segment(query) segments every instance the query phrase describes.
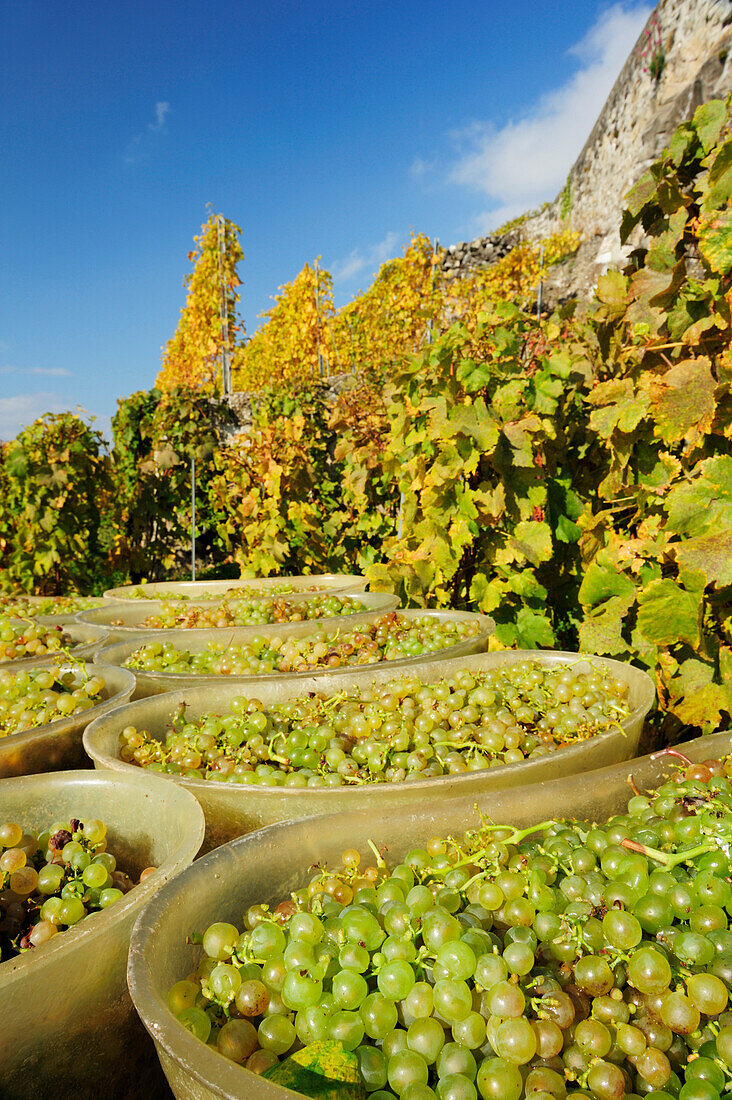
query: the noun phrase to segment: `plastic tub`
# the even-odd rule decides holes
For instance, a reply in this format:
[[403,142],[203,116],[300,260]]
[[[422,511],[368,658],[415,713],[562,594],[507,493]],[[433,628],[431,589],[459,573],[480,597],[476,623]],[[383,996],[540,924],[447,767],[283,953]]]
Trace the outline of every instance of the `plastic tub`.
[[[142,639],[138,635],[128,641],[105,647],[95,654],[95,662],[122,666],[129,656],[143,644],[158,641],[192,652],[206,651],[209,642],[214,641],[228,645],[247,641],[254,635],[268,637],[307,637],[327,632],[328,619],[287,625],[251,627],[212,628],[207,630],[172,630],[154,633]],[[231,683],[241,685],[260,685],[282,679],[313,679],[314,672],[257,674],[250,676],[222,675],[203,675],[133,670],[136,680],[135,698],[143,698],[164,692],[210,684]],[[383,662],[391,669],[399,669],[419,663],[478,652],[485,648],[495,623],[487,616],[465,612],[421,609],[398,612],[405,618],[430,617],[442,622],[448,620],[477,621],[481,627],[480,632],[451,647],[413,657]],[[354,667],[373,670],[376,665],[346,666],[326,674],[338,678],[353,672]],[[379,619],[380,613],[358,615],[358,626]]]
[[[128,702],[134,690],[135,683],[133,674],[127,670],[109,666],[102,671],[105,685],[102,691],[103,702],[78,714],[41,726],[0,738],[0,778],[66,769],[88,767],[88,760],[82,744],[82,734],[89,722]],[[101,674],[99,667],[87,664],[85,668],[89,675]],[[61,662],[61,669],[74,667]]]
[[143,585],[130,585],[115,587],[104,592],[104,598],[109,600],[132,599],[156,599],[170,595],[192,599],[201,598],[220,597],[241,588],[267,592],[285,582],[295,592],[310,592],[324,590],[332,593],[365,591],[369,585],[367,579],[360,575],[338,574],[316,574],[289,577],[283,576],[245,579],[198,581],[176,581],[147,583]]
[[[123,641],[133,638],[139,639],[138,644],[142,644],[149,636],[160,633],[161,627],[146,627],[140,625],[151,615],[159,613],[163,607],[163,601],[135,601],[129,600],[125,603],[109,604],[104,607],[80,613],[77,618],[79,622],[90,623],[108,629],[110,642]],[[365,605],[367,614],[388,612],[396,609],[399,605],[398,597],[383,593],[360,593],[356,595],[341,594],[342,601],[355,600]],[[333,616],[310,620],[309,622],[326,622],[334,627],[346,622],[356,623],[362,619],[363,613],[358,612],[351,614]],[[258,624],[251,626],[236,627],[239,642],[260,634],[268,624]],[[211,627],[172,628],[197,633],[202,630],[211,631]],[[301,603],[313,593],[292,596],[292,603]],[[202,605],[189,600],[184,607]]]
[[[207,823],[207,849],[273,822],[368,808],[381,819],[398,807],[441,803],[459,794],[468,797],[591,770],[630,758],[636,753],[644,719],[655,696],[651,678],[629,664],[598,657],[593,662],[629,684],[630,715],[619,729],[610,730],[546,756],[479,771],[399,783],[377,783],[354,787],[318,788],[290,788],[236,785],[169,775],[162,777],[189,789],[203,806]],[[137,774],[142,770],[119,759],[119,735],[130,723],[163,740],[168,722],[182,701],[195,719],[208,710],[226,710],[232,697],[247,693],[241,685],[218,684],[141,700],[94,721],[86,729],[83,744],[97,767]],[[574,654],[556,652],[506,651],[431,663],[413,670],[428,683],[463,669],[484,670],[522,659],[534,659],[550,665],[576,661],[585,666],[590,663]],[[277,684],[257,686],[256,696],[265,706],[315,691],[328,694],[353,686],[390,680],[396,674],[385,668],[375,674],[280,680]]]
[[[424,799],[392,811],[386,818],[369,811],[343,813],[315,821],[278,824],[221,847],[198,861],[154,897],[137,921],[131,941],[128,980],[135,1006],[154,1040],[167,1077],[177,1100],[204,1100],[256,1096],[258,1100],[284,1100],[297,1094],[259,1078],[205,1046],[178,1023],[167,1008],[167,993],[172,984],[189,973],[196,958],[185,937],[195,930],[201,932],[214,921],[230,921],[240,926],[243,912],[254,902],[276,903],[307,882],[308,866],[339,863],[344,847],[357,849],[363,856],[371,856],[367,841],[387,851],[387,860],[395,862],[432,835],[461,834],[479,823],[479,809],[496,822],[526,826],[558,815],[591,820],[603,819],[625,807],[631,794],[627,779],[631,771],[639,787],[655,786],[672,772],[672,760],[644,758],[588,774],[579,783],[576,778],[558,779],[523,788],[519,800],[512,791],[494,791],[476,799],[474,795],[440,802]],[[727,733],[704,737],[683,746],[684,753],[696,761],[731,751],[732,737]]]
[[[109,635],[107,630],[99,626],[72,621],[64,623],[64,632],[71,637],[73,644],[69,647],[68,654],[75,659],[82,661],[93,658],[101,647],[108,641]],[[10,660],[0,661],[0,671],[6,670],[15,671],[53,664],[67,656],[66,651],[61,650],[36,656],[32,656]]]
[[154,1097],[167,1095],[152,1047],[140,1024],[126,991],[125,970],[130,932],[136,916],[161,885],[192,862],[200,846],[204,828],[202,811],[189,792],[166,785],[156,776],[127,776],[73,771],[1,780],[0,785],[0,817],[38,830],[53,822],[75,816],[100,818],[107,824],[111,849],[121,856],[120,864],[138,874],[145,866],[156,865],[158,870],[107,911],[88,915],[77,927],[57,936],[49,945],[0,964],[0,1045],[2,1060],[0,1091],[4,1100],[36,1100],[40,1097]]

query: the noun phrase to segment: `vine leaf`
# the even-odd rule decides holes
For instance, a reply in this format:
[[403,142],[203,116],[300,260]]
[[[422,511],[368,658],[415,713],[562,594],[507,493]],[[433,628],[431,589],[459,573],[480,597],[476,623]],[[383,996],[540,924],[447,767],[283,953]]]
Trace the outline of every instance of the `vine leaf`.
[[694,437],[710,429],[716,407],[715,396],[716,382],[711,372],[709,359],[704,356],[691,360],[687,360],[673,367],[651,385],[651,399],[655,420],[655,432],[666,444],[680,440],[693,430]]

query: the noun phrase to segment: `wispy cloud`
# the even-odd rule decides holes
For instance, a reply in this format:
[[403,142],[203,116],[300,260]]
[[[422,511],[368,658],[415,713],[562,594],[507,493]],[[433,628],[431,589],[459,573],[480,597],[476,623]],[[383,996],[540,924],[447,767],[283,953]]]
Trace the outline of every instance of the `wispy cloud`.
[[150,123],[148,129],[151,130],[159,130],[163,128],[166,117],[170,110],[170,104],[166,101],[160,101],[155,103],[155,114],[156,118],[155,123]]
[[333,264],[332,269],[333,278],[340,283],[345,283],[351,280],[368,266],[379,265],[394,255],[394,250],[399,242],[400,236],[397,232],[391,231],[386,234],[383,240],[363,250],[359,248],[352,250],[346,258]]
[[26,426],[39,417],[48,412],[54,413],[63,412],[69,408],[69,403],[57,394],[50,392],[39,392],[41,393],[22,394],[0,399],[0,440],[8,440],[13,438]]
[[0,374],[9,374],[16,373],[24,375],[55,377],[67,377],[71,376],[71,372],[67,368],[53,367],[44,367],[22,368],[12,365],[0,365]]
[[154,121],[149,122],[145,129],[132,137],[126,149],[124,156],[125,163],[132,164],[137,163],[143,159],[151,152],[157,134],[165,131],[165,125],[167,117],[171,110],[170,102],[158,100],[155,104],[154,113]]
[[[491,208],[480,217],[477,229],[485,231],[557,194],[592,128],[610,90],[652,9],[645,3],[616,3],[603,12],[584,38],[569,50],[580,62],[580,68],[570,79],[539,99],[525,116],[497,127],[487,123],[475,122],[452,135],[461,151],[448,176],[449,181],[483,193],[491,202]],[[418,160],[412,168],[412,175],[424,174],[423,162]]]

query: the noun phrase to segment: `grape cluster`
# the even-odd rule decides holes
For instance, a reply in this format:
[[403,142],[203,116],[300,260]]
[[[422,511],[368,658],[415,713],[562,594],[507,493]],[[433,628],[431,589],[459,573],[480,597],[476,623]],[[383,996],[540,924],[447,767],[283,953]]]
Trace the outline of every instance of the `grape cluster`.
[[538,757],[617,725],[629,714],[627,685],[598,670],[582,671],[569,664],[551,666],[527,660],[476,673],[466,669],[434,683],[412,674],[366,688],[356,687],[333,696],[310,694],[264,708],[258,700],[239,697],[231,701],[229,714],[206,714],[195,721],[186,720],[185,707],[174,716],[165,743],[130,725],[122,731],[120,757],[127,762],[171,774],[243,784],[322,787],[371,782],[398,782],[478,770]]
[[40,599],[31,600],[23,596],[0,595],[0,611],[3,615],[21,618],[35,618],[40,616],[59,615],[72,615],[96,607],[100,602],[97,598],[74,595],[66,596],[51,596]]
[[[368,611],[367,607],[357,599],[342,599],[335,595],[317,596],[296,602],[282,597],[273,599],[263,597],[229,598],[203,606],[187,603],[181,604],[176,601],[164,601],[159,612],[149,615],[140,623],[140,627],[161,629],[182,628],[223,628],[229,626],[263,625],[277,623],[290,623],[351,614]],[[123,620],[118,620],[112,625],[124,625]]]
[[44,625],[31,620],[27,621],[0,615],[0,662],[57,652],[64,648],[73,644],[71,638],[60,625]]
[[[69,822],[55,823],[47,830],[37,835],[14,822],[0,823],[0,960],[5,960],[46,943],[57,934],[77,924],[91,911],[109,908],[135,885],[129,875],[118,869],[114,854],[107,851],[106,826],[102,821],[73,819]],[[151,867],[141,872],[140,883],[156,869]]]
[[725,1100],[732,1085],[732,951],[731,912],[732,783],[722,762],[706,761],[648,795],[634,794],[625,812],[602,824],[553,820],[523,830],[484,823],[458,840],[433,838],[388,870],[380,852],[365,866],[356,850],[345,851],[339,869],[318,869],[307,884],[275,907],[255,904],[245,912],[243,930],[224,922],[214,923],[190,942],[202,942],[203,954],[189,976],[169,989],[169,1009],[191,1033],[237,1063],[262,1073],[302,1045],[332,1039],[357,1056],[364,1085],[374,1100],[399,1096],[404,1100],[512,1100],[572,1097],[576,1100]]
[[89,676],[82,665],[71,667],[57,665],[14,672],[5,670],[0,670],[0,737],[45,725],[89,709],[101,701],[105,682],[100,675]]
[[409,618],[392,613],[350,631],[341,629],[304,637],[257,637],[245,644],[231,644],[212,642],[201,653],[180,649],[169,643],[149,642],[136,650],[125,660],[125,667],[142,671],[200,675],[252,675],[309,671],[313,669],[330,670],[336,668],[411,657],[449,647],[477,634],[481,629],[479,620],[441,620],[428,616]]
[[[151,598],[178,602],[192,600],[199,601],[244,598],[257,598],[263,595],[263,589],[254,585],[237,585],[223,592],[204,592],[193,594],[170,592],[158,592],[152,597],[147,593],[146,586],[142,585],[137,587],[131,587],[120,594],[120,598],[149,600]],[[307,585],[307,589],[297,589],[295,585],[284,579],[283,581],[267,587],[266,595],[277,596],[286,595],[301,591],[318,593],[324,590],[324,586],[315,583]]]

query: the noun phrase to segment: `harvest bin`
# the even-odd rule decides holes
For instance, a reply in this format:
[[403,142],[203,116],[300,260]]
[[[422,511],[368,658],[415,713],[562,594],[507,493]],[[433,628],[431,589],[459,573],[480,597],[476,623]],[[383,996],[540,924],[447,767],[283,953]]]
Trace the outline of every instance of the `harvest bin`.
[[[246,643],[254,636],[269,638],[314,637],[329,632],[328,619],[286,625],[268,625],[255,628],[247,627],[211,628],[207,630],[168,630],[105,647],[95,654],[95,663],[122,666],[128,657],[142,645],[157,641],[193,652],[207,650],[209,642],[218,642],[226,645]],[[250,676],[224,675],[202,675],[133,670],[136,680],[135,698],[139,699],[165,692],[208,684],[239,684],[239,693],[245,690],[243,685],[256,685],[257,692],[261,685],[274,683],[285,677],[313,680],[314,672],[257,674]],[[405,618],[429,617],[439,622],[452,621],[479,622],[480,632],[450,647],[417,656],[382,662],[388,668],[399,670],[419,663],[475,653],[484,650],[495,625],[491,617],[467,612],[422,609],[399,611],[399,615]],[[328,669],[327,675],[339,678],[349,674],[356,668],[373,670],[377,664]],[[354,626],[363,626],[380,618],[382,613],[361,614]],[[345,629],[340,623],[335,628]]]
[[[598,657],[591,662],[628,683],[631,713],[619,729],[610,730],[545,756],[485,770],[401,783],[375,783],[352,787],[320,788],[292,788],[237,785],[170,775],[162,777],[192,791],[204,809],[207,825],[206,848],[275,822],[367,808],[381,819],[401,806],[439,804],[460,794],[467,797],[605,766],[635,755],[644,719],[655,697],[650,676],[628,664]],[[84,734],[84,746],[97,767],[138,774],[142,769],[119,760],[119,733],[130,724],[164,740],[167,723],[182,701],[194,719],[207,711],[225,711],[233,697],[247,694],[245,683],[230,684],[224,679],[216,684],[140,700],[93,721]],[[376,671],[374,665],[349,675],[281,678],[271,684],[258,684],[250,692],[266,706],[312,692],[333,694],[351,686],[388,681],[401,672],[432,682],[461,670],[480,671],[531,658],[547,665],[572,664],[587,669],[590,662],[573,653],[529,651],[507,651],[432,662],[392,672],[388,662]]]
[[[277,824],[219,848],[197,861],[152,899],[137,921],[131,941],[128,981],[135,1006],[155,1041],[165,1073],[178,1100],[225,1100],[249,1096],[262,1100],[281,1100],[298,1095],[260,1078],[201,1043],[184,1029],[167,1009],[168,989],[191,971],[201,949],[185,944],[190,932],[203,932],[213,921],[229,921],[241,927],[242,915],[255,902],[275,904],[308,882],[308,868],[320,863],[340,866],[342,850],[355,847],[363,857],[372,857],[367,841],[386,849],[387,862],[397,862],[412,848],[423,845],[430,836],[460,835],[479,824],[479,808],[495,822],[524,826],[557,816],[596,820],[623,810],[632,794],[627,781],[631,772],[639,788],[654,787],[673,771],[673,758],[654,761],[646,756],[577,778],[559,779],[523,787],[519,798],[514,791],[492,791],[484,796],[455,797],[441,801],[421,799],[390,811],[388,818],[368,810],[314,820]],[[731,751],[732,735],[723,733],[697,739],[683,746],[683,752],[696,762]]]
[[152,1046],[132,1007],[124,979],[130,932],[137,914],[164,882],[190,864],[199,849],[204,830],[203,815],[193,796],[152,776],[131,776],[72,771],[0,780],[0,818],[37,831],[74,816],[100,818],[108,825],[109,849],[120,856],[120,866],[137,875],[148,865],[159,869],[107,910],[85,916],[78,926],[58,935],[50,943],[0,964],[0,1052],[0,1094],[4,1100],[42,1100],[46,1097],[114,1098],[167,1096]]
[[153,582],[142,585],[129,585],[116,587],[103,592],[106,600],[135,599],[157,599],[163,596],[173,595],[192,599],[216,596],[220,597],[237,589],[256,590],[264,595],[280,585],[285,584],[292,587],[293,592],[305,592],[326,591],[333,594],[364,591],[368,588],[368,580],[361,575],[337,574],[286,576],[229,580]]
[[[101,647],[108,641],[109,635],[107,629],[89,624],[72,621],[62,625],[65,633],[69,635],[72,640],[72,644],[69,648],[69,655],[75,659],[82,661],[92,658]],[[8,660],[0,661],[0,671],[12,671],[27,670],[35,666],[47,666],[65,658],[66,654],[62,649],[53,652]]]
[[[109,666],[102,671],[96,666],[85,664],[84,668],[88,676],[103,674],[105,686],[102,690],[102,702],[82,712],[57,721],[0,738],[0,778],[66,769],[88,767],[88,760],[82,744],[82,733],[90,721],[129,701],[134,690],[135,683],[133,674],[127,670]],[[75,669],[66,660],[59,662],[62,671]]]
[[[76,621],[102,627],[109,632],[109,643],[137,639],[141,645],[150,637],[161,632],[161,627],[148,627],[140,625],[151,615],[159,614],[164,606],[161,600],[139,601],[128,600],[124,603],[108,604],[103,607],[79,613]],[[365,614],[384,613],[397,609],[399,605],[398,597],[383,593],[338,594],[344,602],[354,600],[365,605],[365,611],[320,618],[306,621],[332,624],[333,629],[351,622],[356,626]],[[258,635],[270,624],[257,624],[250,626],[224,628],[248,632],[237,637],[240,642]],[[284,597],[295,604],[303,602],[308,596],[298,595]],[[216,629],[211,627],[188,627],[184,629],[198,633],[203,630]],[[189,601],[184,606],[207,606],[204,602]],[[209,607],[212,601],[207,601]],[[179,630],[184,628],[170,628]]]

